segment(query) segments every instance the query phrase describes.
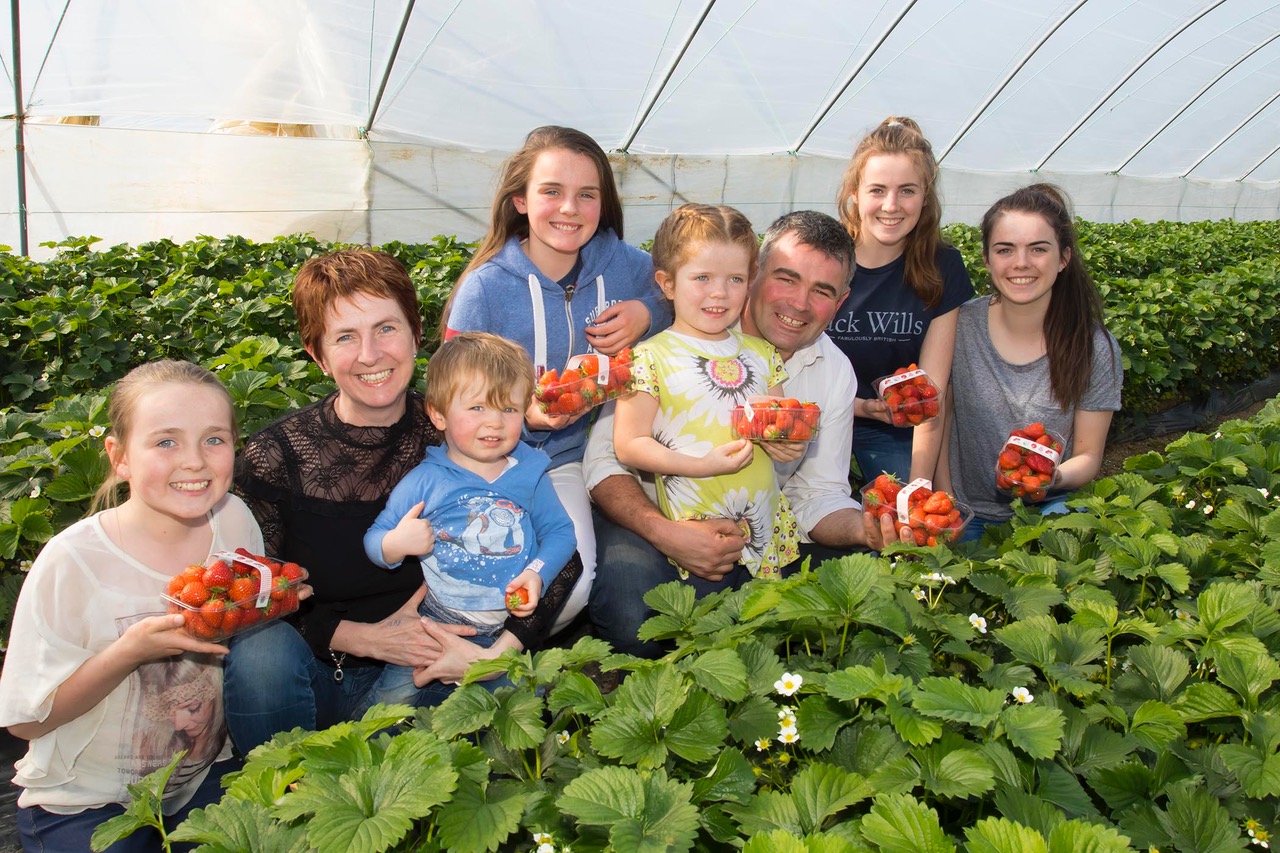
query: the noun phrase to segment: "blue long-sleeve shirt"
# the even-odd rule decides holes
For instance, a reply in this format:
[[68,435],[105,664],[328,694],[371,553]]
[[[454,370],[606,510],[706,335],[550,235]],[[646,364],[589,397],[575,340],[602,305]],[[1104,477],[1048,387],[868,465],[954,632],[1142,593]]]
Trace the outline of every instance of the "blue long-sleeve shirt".
[[369,560],[386,568],[395,568],[383,559],[382,540],[418,501],[426,503],[420,516],[430,521],[437,535],[431,554],[421,558],[424,577],[433,596],[450,609],[466,611],[503,610],[505,585],[536,560],[543,562],[538,571],[546,587],[572,556],[577,546],[573,526],[547,475],[550,460],[545,453],[519,443],[509,456],[509,467],[492,483],[450,461],[445,447],[429,447],[425,458],[394,488],[385,507],[363,538]]

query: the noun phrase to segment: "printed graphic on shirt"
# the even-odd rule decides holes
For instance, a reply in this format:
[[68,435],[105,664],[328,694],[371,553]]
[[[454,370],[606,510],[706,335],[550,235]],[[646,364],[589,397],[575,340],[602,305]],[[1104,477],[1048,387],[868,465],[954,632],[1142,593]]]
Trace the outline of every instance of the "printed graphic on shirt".
[[852,341],[886,342],[908,339],[922,335],[925,330],[924,320],[917,317],[915,311],[868,311],[860,313],[834,317],[826,332],[834,339]]
[[476,557],[511,556],[524,551],[525,539],[521,523],[525,512],[512,501],[487,495],[479,495],[460,499],[458,504],[467,510],[466,527],[462,531],[452,533],[442,529],[437,531],[436,538],[440,541],[451,545],[463,554]]
[[[130,677],[129,707],[125,715],[118,758],[130,783],[167,765],[178,751],[186,750],[186,755],[170,778],[165,790],[166,797],[185,786],[212,764],[223,750],[227,734],[223,710],[221,668],[210,656],[188,654],[181,657],[142,664]],[[121,633],[133,623],[154,613],[116,620]]]

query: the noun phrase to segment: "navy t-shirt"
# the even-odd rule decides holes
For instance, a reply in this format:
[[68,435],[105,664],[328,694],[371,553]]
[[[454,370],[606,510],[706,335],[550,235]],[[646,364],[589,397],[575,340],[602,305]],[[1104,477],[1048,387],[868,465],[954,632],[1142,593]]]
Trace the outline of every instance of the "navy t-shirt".
[[[938,304],[930,309],[904,281],[905,255],[882,267],[868,268],[858,265],[852,280],[850,294],[827,328],[827,333],[852,363],[858,380],[858,397],[870,399],[876,397],[874,381],[912,363],[918,363],[926,332],[933,319],[956,309],[973,297],[974,291],[960,252],[952,246],[941,246],[937,255],[937,264],[943,278],[943,294]],[[902,430],[908,437],[911,430]]]

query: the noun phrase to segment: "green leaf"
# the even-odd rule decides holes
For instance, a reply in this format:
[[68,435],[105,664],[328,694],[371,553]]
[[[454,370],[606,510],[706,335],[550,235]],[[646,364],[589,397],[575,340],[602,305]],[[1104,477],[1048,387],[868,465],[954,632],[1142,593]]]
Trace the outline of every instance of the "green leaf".
[[756,781],[751,764],[739,749],[727,748],[719,752],[714,765],[708,773],[693,780],[693,801],[698,803],[719,800],[741,803],[748,803],[755,788]]
[[1189,686],[1171,705],[1185,723],[1193,723],[1220,717],[1238,717],[1242,710],[1238,702],[1227,691],[1215,684],[1204,682],[1197,682]]
[[1172,740],[1185,738],[1185,727],[1180,717],[1174,709],[1162,702],[1146,701],[1134,713],[1132,723],[1128,733],[1143,746],[1159,753]]
[[907,682],[903,675],[880,673],[868,666],[858,665],[834,672],[827,677],[826,688],[829,696],[842,701],[855,701],[867,698],[875,698],[885,702],[889,697],[898,695]]
[[1266,754],[1255,748],[1236,744],[1225,744],[1218,749],[1222,760],[1235,775],[1247,795],[1257,799],[1280,796],[1280,755]]
[[601,754],[618,760],[625,764],[649,768],[661,766],[665,760],[667,751],[660,738],[660,725],[653,720],[646,718],[634,708],[614,706],[603,713],[595,725],[591,727],[589,737],[592,747]]
[[983,688],[968,685],[956,678],[931,677],[921,680],[912,699],[912,705],[919,712],[927,716],[983,727],[994,721],[1000,713],[1004,702],[1003,694]]
[[1256,708],[1259,696],[1266,691],[1275,680],[1280,679],[1280,666],[1270,654],[1251,650],[1241,653],[1221,652],[1215,658],[1218,680],[1235,692],[1244,700],[1247,707]]
[[1169,647],[1148,644],[1137,646],[1131,649],[1129,659],[1135,669],[1157,688],[1158,697],[1161,701],[1170,702],[1190,674],[1190,666],[1186,656],[1177,650]]
[[667,749],[687,760],[696,763],[712,759],[724,746],[724,741],[728,734],[728,727],[723,706],[704,691],[694,690],[676,712],[662,735],[662,740]]
[[564,674],[548,696],[548,709],[554,713],[564,708],[568,708],[576,714],[593,717],[599,714],[606,706],[598,685],[581,672],[573,672]]
[[743,834],[750,835],[781,830],[800,836],[804,834],[800,820],[799,811],[794,799],[789,795],[781,792],[768,790],[758,793],[747,806],[729,806],[726,810],[737,819]]
[[802,736],[807,749],[816,752],[824,751],[830,749],[839,730],[851,721],[845,707],[828,697],[815,695],[804,698],[796,708],[797,727]]
[[432,729],[440,737],[447,740],[464,734],[472,733],[492,724],[498,709],[497,700],[491,692],[480,684],[458,686],[434,711],[432,718]]
[[1076,820],[1061,823],[1054,827],[1049,837],[1049,853],[1127,853],[1131,850],[1130,839],[1113,828]]
[[774,610],[782,600],[782,594],[779,584],[769,583],[756,583],[748,585],[742,602],[740,618],[744,623]]
[[1000,719],[1010,743],[1035,759],[1045,759],[1053,757],[1061,747],[1065,724],[1062,712],[1055,708],[1034,704],[1008,706],[1000,713]]
[[670,780],[661,769],[644,778],[638,771],[625,768],[607,767],[588,771],[568,784],[556,805],[584,825],[610,826],[610,841],[614,849],[642,851],[687,850],[692,846],[698,826],[697,811],[689,801],[690,787]]
[[869,813],[862,819],[861,830],[866,838],[879,846],[881,853],[954,853],[955,845],[942,830],[937,813],[908,794],[878,796]]
[[452,801],[440,809],[437,821],[441,840],[449,851],[495,851],[519,828],[522,813],[534,796],[532,791],[523,790],[519,783],[499,780],[487,786],[468,782],[459,786]]
[[213,853],[251,850],[255,853],[304,853],[309,849],[305,825],[294,825],[274,819],[266,806],[233,797],[225,797],[222,801],[194,811],[175,829],[168,834],[169,841],[188,842],[203,845],[200,849]]
[[940,796],[961,798],[966,797],[976,797],[990,790],[994,784],[994,774],[991,762],[977,749],[961,748],[952,750],[939,757],[938,752],[933,750],[921,757],[921,772],[925,788]]
[[681,669],[691,674],[697,684],[718,699],[734,702],[741,700],[746,694],[748,689],[746,668],[742,660],[732,649],[712,649],[682,662]]
[[1058,631],[1058,624],[1050,616],[1037,616],[1017,622],[994,631],[995,638],[1007,647],[1018,661],[1043,667],[1056,659],[1054,640]]
[[822,830],[824,821],[848,806],[872,795],[872,788],[863,777],[823,762],[815,762],[798,771],[791,784],[791,796],[797,808],[799,819],[805,835]]
[[1246,619],[1255,605],[1256,597],[1253,591],[1245,584],[1223,581],[1212,584],[1197,597],[1197,611],[1199,620],[1205,631],[1207,636],[1212,636]]
[[729,730],[734,739],[743,744],[749,744],[761,738],[771,738],[776,734],[778,726],[777,707],[772,701],[761,696],[755,695],[748,697],[735,708],[728,721]]
[[695,590],[689,584],[677,581],[672,581],[652,588],[644,594],[643,599],[645,603],[659,614],[672,617],[680,622],[684,622],[691,616],[696,598]]
[[1240,843],[1240,829],[1226,809],[1212,794],[1200,787],[1179,784],[1171,791],[1166,812],[1160,814],[1161,822],[1169,832],[1178,850],[1193,851],[1200,853],[1238,853],[1244,846]]
[[979,821],[966,829],[967,849],[968,853],[1049,853],[1044,837],[1034,830],[1002,818],[987,818]]
[[823,563],[817,570],[818,583],[846,619],[857,616],[857,608],[881,577],[880,559],[867,554],[854,554]]
[[939,721],[927,718],[911,707],[902,704],[895,699],[888,703],[887,708],[890,721],[898,735],[905,741],[914,746],[924,746],[942,735],[942,725]]
[[500,690],[497,697],[498,708],[494,715],[493,725],[505,745],[510,749],[523,749],[535,747],[541,743],[546,736],[546,730],[542,720],[543,700],[531,691],[518,689],[508,693]]

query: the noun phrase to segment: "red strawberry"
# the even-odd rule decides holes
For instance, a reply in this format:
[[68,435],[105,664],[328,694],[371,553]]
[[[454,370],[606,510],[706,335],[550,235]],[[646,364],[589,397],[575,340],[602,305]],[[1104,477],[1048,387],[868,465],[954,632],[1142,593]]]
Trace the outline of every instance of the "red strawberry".
[[184,574],[178,574],[169,580],[167,587],[167,595],[177,598],[188,581]]
[[1054,463],[1046,457],[1034,452],[1028,452],[1026,459],[1027,465],[1036,473],[1049,475],[1054,471]]
[[230,567],[221,560],[216,560],[203,571],[202,582],[208,589],[227,589],[234,579],[234,575]]
[[816,403],[806,402],[803,406],[802,420],[812,429],[816,429],[818,425],[820,417],[820,409]]
[[226,607],[226,600],[219,598],[212,598],[204,603],[200,608],[201,616],[208,625],[215,630],[221,628]]
[[247,601],[256,597],[258,593],[259,584],[256,578],[244,577],[239,577],[234,580],[229,588],[228,595],[232,602],[238,603]]
[[200,581],[189,581],[183,588],[178,597],[182,602],[192,607],[199,607],[209,600],[210,594],[207,588]]
[[506,607],[509,611],[513,611],[527,604],[529,600],[528,591],[523,588],[518,588],[506,596]]
[[273,580],[272,588],[269,594],[271,600],[278,601],[284,598],[286,594],[292,587],[293,583],[286,578],[277,575]]
[[290,581],[297,581],[301,579],[304,573],[302,569],[297,563],[287,562],[281,566],[280,574]]

